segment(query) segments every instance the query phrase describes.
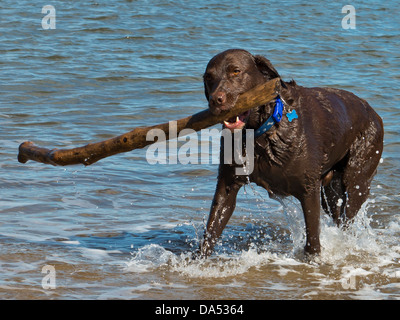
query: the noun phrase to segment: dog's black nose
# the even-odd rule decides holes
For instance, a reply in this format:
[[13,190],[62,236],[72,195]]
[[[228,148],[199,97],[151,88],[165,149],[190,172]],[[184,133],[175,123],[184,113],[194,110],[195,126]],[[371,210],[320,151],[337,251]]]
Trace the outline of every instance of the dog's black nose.
[[213,95],[214,100],[217,104],[222,106],[223,105],[225,104],[226,100],[226,94],[224,92],[220,91],[218,92],[216,92],[215,95]]
[[226,105],[227,99],[226,93],[222,91],[216,91],[209,99],[209,107],[211,111],[214,115],[217,115],[221,113],[221,111],[224,111],[228,109],[228,106]]

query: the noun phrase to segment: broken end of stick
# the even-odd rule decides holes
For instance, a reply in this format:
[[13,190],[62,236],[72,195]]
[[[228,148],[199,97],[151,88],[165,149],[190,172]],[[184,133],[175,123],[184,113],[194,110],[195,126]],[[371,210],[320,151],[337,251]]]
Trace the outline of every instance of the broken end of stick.
[[25,163],[30,160],[54,165],[58,165],[52,161],[52,154],[54,150],[50,150],[46,148],[42,148],[35,146],[33,142],[29,141],[28,141],[21,143],[19,147],[18,160],[20,163]]
[[33,142],[29,141],[27,141],[22,143],[21,143],[19,147],[18,160],[21,163],[26,163],[29,159],[28,155],[27,157],[24,151],[32,146],[34,146]]

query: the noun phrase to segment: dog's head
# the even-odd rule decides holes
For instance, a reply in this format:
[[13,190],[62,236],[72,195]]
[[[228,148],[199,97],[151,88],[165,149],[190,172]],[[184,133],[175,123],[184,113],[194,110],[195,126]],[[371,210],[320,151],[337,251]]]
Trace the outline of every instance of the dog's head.
[[[258,55],[254,56],[245,50],[237,49],[231,49],[218,54],[212,58],[208,64],[204,76],[204,82],[205,94],[208,101],[211,113],[216,115],[223,111],[231,109],[235,104],[240,94],[246,92],[254,87],[274,78],[279,77],[279,75],[268,59]],[[244,128],[251,112],[247,111],[237,117],[225,120],[223,125],[231,130]]]

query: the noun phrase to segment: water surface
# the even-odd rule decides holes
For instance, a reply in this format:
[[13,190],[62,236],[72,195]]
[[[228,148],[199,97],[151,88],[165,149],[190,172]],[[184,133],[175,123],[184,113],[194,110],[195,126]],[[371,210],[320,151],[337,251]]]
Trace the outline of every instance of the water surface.
[[[356,9],[356,30],[342,30],[342,3],[271,2],[253,1],[251,5],[244,1],[85,1],[40,2],[2,0],[1,4],[0,93],[0,298],[8,299],[400,299],[400,205],[398,181],[400,177],[399,83],[400,75],[400,44],[399,5],[397,1],[357,1],[354,5]],[[16,161],[18,145],[27,139],[47,148],[66,148],[106,139],[140,126],[157,124],[191,115],[207,107],[202,85],[202,74],[209,59],[217,53],[229,48],[242,48],[269,58],[285,80],[295,79],[300,85],[337,87],[351,91],[368,101],[385,121],[385,145],[380,167],[372,185],[370,197],[350,231],[338,230],[325,216],[322,221],[321,236],[323,250],[320,258],[311,262],[303,259],[304,221],[297,202],[290,198],[282,204],[269,199],[264,190],[248,184],[239,194],[237,208],[213,256],[206,261],[191,261],[188,256],[198,247],[215,188],[217,165],[212,163],[151,165],[146,161],[146,149],[106,158],[91,166],[54,167],[32,162],[23,165]],[[42,30],[42,9],[44,4],[54,5],[56,12],[56,29]],[[54,266],[56,273],[56,289],[44,289],[42,268],[47,265]]]

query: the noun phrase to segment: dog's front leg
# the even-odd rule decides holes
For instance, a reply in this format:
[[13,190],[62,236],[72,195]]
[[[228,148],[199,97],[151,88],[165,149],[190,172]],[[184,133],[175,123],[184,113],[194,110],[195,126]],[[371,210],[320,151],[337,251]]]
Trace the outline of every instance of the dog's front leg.
[[236,206],[236,199],[238,191],[244,183],[234,175],[234,168],[226,165],[221,165],[216,189],[209,216],[203,241],[200,247],[200,254],[202,257],[206,257],[210,255],[218,239],[230,218]]
[[320,188],[319,186],[308,192],[301,197],[299,197],[302,207],[305,221],[306,231],[306,238],[305,253],[310,254],[319,254],[321,249],[320,246]]

